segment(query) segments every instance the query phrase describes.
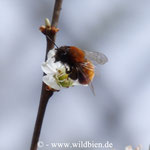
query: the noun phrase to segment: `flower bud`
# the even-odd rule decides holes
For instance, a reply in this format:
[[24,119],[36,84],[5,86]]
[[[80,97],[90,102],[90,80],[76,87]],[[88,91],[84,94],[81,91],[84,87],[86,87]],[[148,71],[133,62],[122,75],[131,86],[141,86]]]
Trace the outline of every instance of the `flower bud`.
[[46,28],[51,28],[51,24],[48,18],[45,18],[45,24]]

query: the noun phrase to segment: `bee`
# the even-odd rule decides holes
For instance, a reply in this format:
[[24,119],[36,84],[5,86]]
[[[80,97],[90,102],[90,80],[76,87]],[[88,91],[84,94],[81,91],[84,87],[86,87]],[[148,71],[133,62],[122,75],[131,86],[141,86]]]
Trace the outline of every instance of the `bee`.
[[95,74],[95,70],[94,66],[92,62],[93,61],[99,64],[104,64],[108,61],[107,57],[103,54],[99,52],[89,51],[81,50],[81,49],[74,46],[61,46],[63,47],[56,48],[55,61],[60,61],[60,62],[69,66],[70,70],[66,69],[66,71],[71,79],[76,80],[78,79],[79,83],[84,85],[89,84],[90,84]]
[[69,66],[69,70],[66,66],[66,72],[72,80],[78,80],[80,84],[84,85],[88,85],[90,86],[93,93],[95,95],[94,89],[91,81],[92,81],[95,74],[95,68],[93,64],[94,61],[97,64],[101,64],[101,65],[105,64],[108,60],[108,59],[104,54],[100,52],[90,51],[83,50],[74,46],[64,46],[58,47],[52,39],[48,36],[46,37],[56,46],[55,50],[56,50],[55,58],[55,62],[61,61],[60,62],[63,64]]

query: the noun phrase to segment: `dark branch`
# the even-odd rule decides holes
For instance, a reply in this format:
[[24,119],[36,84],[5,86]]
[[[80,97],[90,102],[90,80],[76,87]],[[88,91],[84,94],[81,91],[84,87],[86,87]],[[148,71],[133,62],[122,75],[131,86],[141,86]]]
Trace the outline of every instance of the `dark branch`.
[[[40,102],[38,110],[38,112],[35,125],[34,131],[32,139],[31,147],[30,150],[37,150],[37,145],[39,138],[41,130],[42,125],[45,112],[46,108],[49,98],[53,95],[53,91],[48,91],[46,90],[46,86],[43,82],[42,85],[42,89],[41,93]],[[52,25],[53,27],[57,27],[62,3],[63,0],[55,0],[55,5],[53,15],[52,21]],[[45,39],[47,39],[47,43],[46,54],[45,59],[47,59],[47,55],[49,50],[53,49],[54,45],[52,41],[47,38]],[[50,32],[48,36],[55,42],[56,33],[54,34]]]
[[[56,0],[55,3],[53,15],[52,20],[52,25],[50,26],[57,28],[59,18],[62,5],[63,0]],[[54,48],[54,44],[47,38],[47,54],[49,50]],[[55,42],[56,36],[56,34],[52,35],[54,34],[47,34],[51,39],[54,43]]]
[[52,21],[52,26],[57,27],[59,18],[62,5],[63,0],[56,0],[54,8],[55,12],[54,10]]

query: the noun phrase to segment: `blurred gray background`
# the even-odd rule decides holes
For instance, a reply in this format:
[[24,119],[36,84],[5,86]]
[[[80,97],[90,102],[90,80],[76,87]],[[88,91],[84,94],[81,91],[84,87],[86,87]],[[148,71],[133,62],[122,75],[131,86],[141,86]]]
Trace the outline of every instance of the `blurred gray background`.
[[[108,141],[113,143],[114,147],[118,150],[123,150],[125,146],[130,144],[134,146],[142,144],[144,150],[148,149],[150,142],[150,61],[150,1],[146,0],[81,0],[64,0],[59,23],[60,30],[57,36],[56,42],[58,46],[67,45],[73,45],[83,49],[99,51],[103,52],[108,57],[109,61],[106,65],[97,67],[97,72],[93,84],[95,88],[96,96],[94,97],[88,87],[77,87],[66,89],[54,94],[48,104],[41,133],[40,140],[48,143],[53,142],[77,142],[81,140],[86,141],[104,142]],[[29,150],[38,107],[41,89],[42,77],[41,63],[44,61],[46,45],[45,38],[38,29],[40,25],[44,24],[44,19],[47,17],[51,19],[54,5],[54,0],[21,0],[0,0],[0,54],[0,118],[0,150]]]

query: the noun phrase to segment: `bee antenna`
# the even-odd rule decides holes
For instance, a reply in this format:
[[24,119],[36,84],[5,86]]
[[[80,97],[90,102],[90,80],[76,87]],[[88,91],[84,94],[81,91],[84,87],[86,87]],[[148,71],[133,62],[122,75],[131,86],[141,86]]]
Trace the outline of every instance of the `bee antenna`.
[[56,47],[57,49],[58,47],[54,41],[47,35],[46,36]]

